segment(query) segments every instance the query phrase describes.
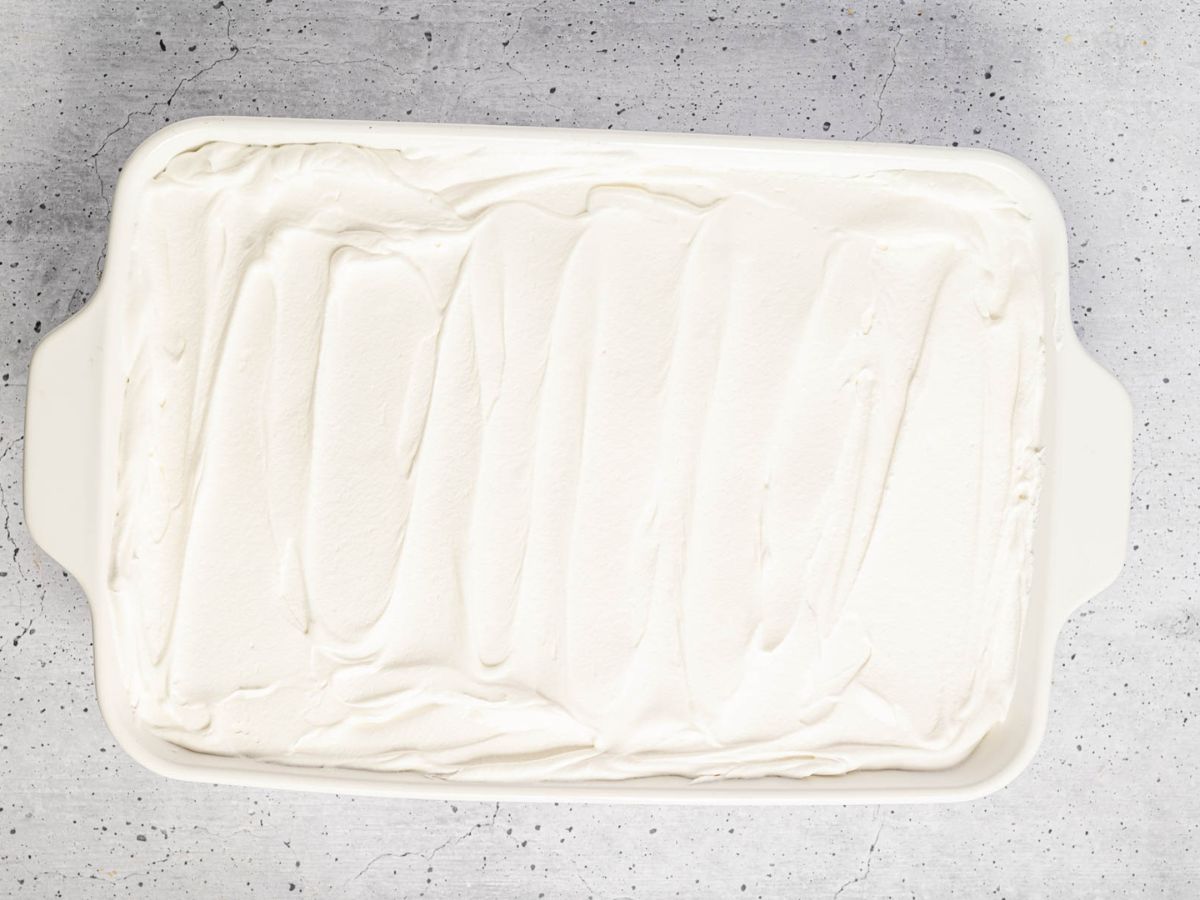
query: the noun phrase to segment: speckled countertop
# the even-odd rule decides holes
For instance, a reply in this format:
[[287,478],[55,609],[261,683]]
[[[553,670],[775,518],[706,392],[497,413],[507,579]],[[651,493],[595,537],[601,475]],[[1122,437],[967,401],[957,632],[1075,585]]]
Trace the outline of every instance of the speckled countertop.
[[[575,2],[247,0],[54,4],[9,0],[0,30],[0,301],[0,501],[0,896],[27,897],[427,896],[612,897],[706,896],[879,897],[1195,896],[1200,890],[1200,328],[1197,261],[1200,218],[1200,7],[1174,2],[823,3]],[[1069,225],[1074,322],[1085,344],[1131,391],[1136,410],[1134,510],[1127,566],[1117,584],[1071,618],[1059,641],[1048,736],[1032,767],[1012,786],[983,801],[958,806],[741,809],[398,802],[183,784],[146,773],[116,747],[96,711],[87,605],[77,586],[29,541],[21,506],[22,425],[28,357],[41,334],[79,308],[97,284],[114,176],[134,145],[170,119],[214,113],[526,124],[897,141],[991,147],[1014,154],[1041,172],[1058,196]]]

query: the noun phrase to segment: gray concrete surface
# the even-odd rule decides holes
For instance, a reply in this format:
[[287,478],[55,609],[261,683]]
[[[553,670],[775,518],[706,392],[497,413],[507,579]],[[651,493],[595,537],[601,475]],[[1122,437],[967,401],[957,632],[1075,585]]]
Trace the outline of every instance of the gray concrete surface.
[[[1179,2],[982,2],[832,3],[617,0],[585,2],[231,0],[178,3],[6,1],[0,32],[0,462],[0,897],[434,896],[601,897],[902,897],[1197,896],[1200,892],[1200,588],[1200,299],[1196,290],[1200,213],[1200,6]],[[882,140],[992,147],[1015,154],[1045,175],[1069,221],[1074,322],[1086,345],[1132,392],[1136,408],[1135,483],[1129,560],[1118,583],[1071,619],[1058,644],[1049,732],[1035,763],[1015,784],[986,800],[957,806],[805,809],[730,809],[398,802],[182,784],[148,774],[116,748],[95,707],[88,609],[78,587],[33,546],[24,528],[20,484],[24,388],[31,347],[89,297],[102,264],[109,199],[118,167],[137,142],[169,120],[214,113],[531,124]]]

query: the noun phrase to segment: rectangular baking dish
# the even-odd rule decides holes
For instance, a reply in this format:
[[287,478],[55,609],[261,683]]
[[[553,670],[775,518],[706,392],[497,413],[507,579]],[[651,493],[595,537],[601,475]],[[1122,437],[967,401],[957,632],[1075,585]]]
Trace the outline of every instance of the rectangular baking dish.
[[[1070,324],[1065,226],[1051,193],[1031,171],[1007,156],[992,151],[757,138],[574,131],[548,129],[247,118],[198,118],[176,123],[152,135],[130,156],[115,191],[105,276],[84,309],[42,340],[31,363],[26,420],[25,502],[27,523],[36,542],[80,582],[92,609],[98,697],[103,717],[128,754],[155,772],[186,780],[391,796],[456,799],[718,803],[735,804],[799,803],[810,804],[941,802],[979,797],[1007,784],[1029,763],[1043,734],[1047,717],[1053,652],[1058,632],[1071,611],[1112,582],[1122,566],[1127,535],[1132,433],[1130,402],[1122,387],[1084,352]],[[258,144],[341,142],[385,149],[417,137],[452,137],[463,142],[546,141],[636,148],[701,150],[718,165],[723,154],[779,154],[832,174],[852,175],[892,168],[973,174],[999,187],[1028,212],[1040,246],[1052,300],[1045,309],[1044,479],[1036,534],[1033,582],[1022,637],[1015,694],[1008,715],[960,765],[937,771],[876,770],[796,779],[779,777],[695,783],[680,777],[656,777],[617,782],[490,784],[443,781],[420,775],[333,768],[304,768],[190,752],[149,733],[134,717],[120,666],[106,576],[113,507],[121,374],[109,352],[116,326],[113,298],[123,289],[118,272],[129,249],[138,192],[177,154],[212,141]]]

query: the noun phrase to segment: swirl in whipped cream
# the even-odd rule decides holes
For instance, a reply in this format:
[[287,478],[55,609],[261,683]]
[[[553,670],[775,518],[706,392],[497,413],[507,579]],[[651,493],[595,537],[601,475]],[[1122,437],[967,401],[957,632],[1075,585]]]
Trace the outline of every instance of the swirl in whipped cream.
[[909,171],[822,177],[802,155],[744,153],[708,168],[657,147],[584,148],[544,138],[502,143],[420,138],[392,151],[337,144],[263,147],[213,143],[174,158],[143,194],[121,308],[121,358],[127,379],[121,415],[117,510],[110,580],[125,674],[139,721],[166,739],[197,751],[305,765],[412,771],[473,781],[609,779],[673,773],[695,779],[840,773],[859,768],[941,768],[961,760],[1008,711],[1027,590],[1040,470],[1044,288],[1028,218],[996,188],[974,177]]

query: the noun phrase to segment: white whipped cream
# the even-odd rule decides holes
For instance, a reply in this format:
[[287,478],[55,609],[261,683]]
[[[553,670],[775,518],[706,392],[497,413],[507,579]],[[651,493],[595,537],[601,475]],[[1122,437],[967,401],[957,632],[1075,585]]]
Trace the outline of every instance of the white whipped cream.
[[615,779],[660,774],[707,778],[840,773],[863,767],[941,768],[961,760],[1005,714],[1013,689],[1038,493],[1045,292],[1029,221],[1008,197],[977,177],[895,170],[854,177],[821,176],[805,154],[757,153],[688,158],[652,145],[590,148],[544,138],[503,142],[418,138],[393,151],[337,144],[270,147],[214,144],[177,156],[144,192],[121,296],[119,353],[128,378],[121,413],[117,509],[110,581],[125,674],[138,719],[164,739],[198,751],[306,765],[413,771],[469,780]]

